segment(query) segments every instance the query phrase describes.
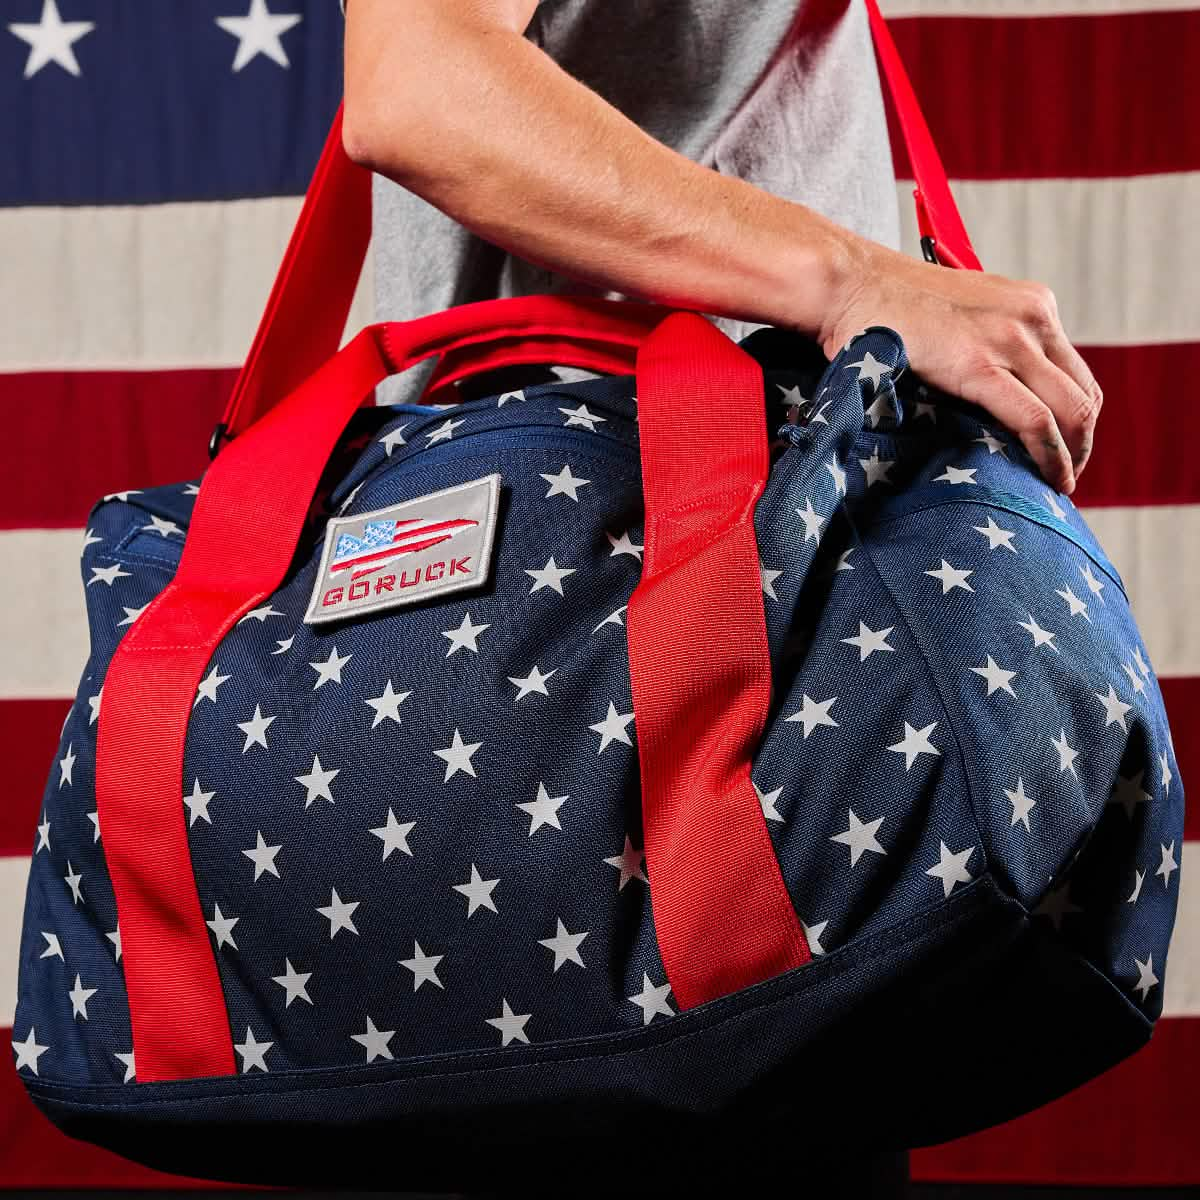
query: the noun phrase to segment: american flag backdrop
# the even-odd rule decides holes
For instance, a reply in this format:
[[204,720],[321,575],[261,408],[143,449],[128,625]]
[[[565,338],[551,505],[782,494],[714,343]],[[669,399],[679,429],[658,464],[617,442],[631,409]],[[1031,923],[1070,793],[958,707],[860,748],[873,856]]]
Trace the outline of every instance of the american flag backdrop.
[[[0,38],[0,112],[10,113],[0,145],[0,348],[4,422],[0,453],[0,1028],[11,1038],[19,925],[41,794],[88,647],[78,560],[87,510],[103,493],[187,480],[204,469],[206,442],[248,346],[340,95],[342,15],[335,0],[5,0]],[[987,270],[1050,284],[1068,331],[1106,392],[1092,459],[1073,498],[1125,580],[1166,701],[1181,775],[1191,783],[1200,705],[1200,469],[1189,439],[1200,337],[1200,7],[1171,0],[882,0],[976,247]],[[912,1155],[913,1180],[937,1183],[1080,1185],[1109,1189],[1200,1183],[1200,886],[1192,877],[1200,822],[1190,814],[1180,871],[1180,903],[1161,1020],[1149,1047],[1086,1087],[1016,1122]],[[0,1066],[0,1186],[102,1189],[195,1186],[61,1136],[32,1106],[10,1066]],[[907,159],[897,127],[891,127],[906,250],[919,255]],[[369,268],[348,328],[371,321]]]

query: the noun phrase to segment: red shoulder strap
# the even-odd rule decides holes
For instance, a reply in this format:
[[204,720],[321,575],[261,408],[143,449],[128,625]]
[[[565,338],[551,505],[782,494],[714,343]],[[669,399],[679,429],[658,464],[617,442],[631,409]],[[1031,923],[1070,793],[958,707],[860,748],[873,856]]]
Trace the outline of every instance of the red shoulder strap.
[[[343,108],[339,106],[249,353],[230,396],[222,422],[227,436],[237,435],[327,361],[337,349],[343,335],[371,234],[371,172],[351,162],[342,143]],[[921,236],[932,240],[939,260],[952,267],[980,269],[921,109],[876,0],[865,0],[876,50],[899,117],[917,185],[914,193]],[[523,360],[506,357],[502,348],[492,347],[483,366],[469,366],[454,376]],[[454,399],[440,392],[426,396],[431,401]],[[438,377],[444,389],[453,379]]]

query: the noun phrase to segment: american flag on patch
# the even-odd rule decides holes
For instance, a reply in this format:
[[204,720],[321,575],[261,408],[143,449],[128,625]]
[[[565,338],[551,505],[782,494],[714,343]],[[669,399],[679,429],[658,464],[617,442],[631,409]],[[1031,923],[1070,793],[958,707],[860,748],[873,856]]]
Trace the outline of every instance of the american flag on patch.
[[477,526],[477,521],[463,518],[435,521],[424,521],[419,518],[367,521],[360,537],[344,533],[338,536],[329,572],[350,571],[353,580],[382,568],[402,556],[423,550],[451,539],[458,533]]
[[[138,0],[6,0],[0,25],[0,110],[9,114],[0,149],[0,368],[3,372],[5,432],[0,447],[0,679],[0,1036],[11,1038],[18,929],[42,791],[88,648],[77,561],[90,505],[102,494],[192,479],[204,468],[206,443],[247,349],[341,92],[343,18],[336,0],[195,0],[183,6]],[[986,269],[1052,285],[1067,329],[1106,391],[1095,451],[1074,498],[1124,577],[1160,679],[1184,778],[1200,778],[1200,585],[1193,548],[1200,545],[1200,458],[1188,450],[1187,380],[1200,376],[1200,110],[1200,5],[1173,0],[881,0]],[[1163,1020],[1147,1049],[1078,1092],[994,1131],[912,1153],[913,1179],[1018,1185],[1183,1186],[1200,1182],[1196,1073],[1200,1058],[1200,873],[1186,865]],[[129,1188],[197,1186],[63,1137],[33,1108],[11,1068],[0,1066],[0,1187]],[[904,144],[892,129],[906,251],[919,256]],[[354,330],[371,320],[369,271],[349,323]],[[1190,813],[1181,859],[1195,859],[1200,820]]]

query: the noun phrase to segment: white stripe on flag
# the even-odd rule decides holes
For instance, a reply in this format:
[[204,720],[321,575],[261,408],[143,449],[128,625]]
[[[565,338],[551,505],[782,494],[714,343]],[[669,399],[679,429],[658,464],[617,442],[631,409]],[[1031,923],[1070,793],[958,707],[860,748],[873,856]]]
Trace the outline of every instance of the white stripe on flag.
[[[273,198],[150,205],[0,208],[0,245],[4,246],[4,269],[0,273],[0,361],[6,371],[78,369],[238,367],[245,359],[302,202],[301,196]],[[374,319],[370,249],[347,328],[351,335]]]
[[[1184,842],[1179,857],[1179,908],[1165,971],[1164,1017],[1200,1016],[1200,847],[1200,843]],[[12,1027],[16,1001],[18,949],[24,906],[24,898],[30,860],[23,857],[0,857],[0,1027]],[[61,941],[66,963],[70,967],[72,951],[69,939],[64,937]],[[1128,964],[1130,987],[1137,978],[1137,966],[1132,962]],[[1153,970],[1160,979],[1164,978],[1163,963],[1156,957]],[[47,959],[48,967],[62,969],[62,964]],[[1148,879],[1144,886],[1150,887],[1152,882]]]
[[[1037,280],[1050,286],[1057,298],[1060,317],[1070,341],[1077,346],[1118,346],[1200,341],[1200,272],[1185,265],[1200,262],[1200,171],[1117,178],[983,181],[951,181],[951,187],[973,244],[986,271],[1012,278]],[[919,257],[920,250],[911,180],[898,180],[903,250]],[[1166,248],[1177,269],[1163,269],[1163,254],[1146,251],[1150,243]]]

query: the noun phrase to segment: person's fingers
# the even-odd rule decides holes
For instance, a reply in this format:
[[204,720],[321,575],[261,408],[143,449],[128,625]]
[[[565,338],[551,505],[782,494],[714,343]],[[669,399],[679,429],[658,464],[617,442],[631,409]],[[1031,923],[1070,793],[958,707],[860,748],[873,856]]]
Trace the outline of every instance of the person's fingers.
[[1058,332],[1048,340],[1045,349],[1048,358],[1071,377],[1083,390],[1091,403],[1090,421],[1085,422],[1085,429],[1075,450],[1074,467],[1076,478],[1081,474],[1091,454],[1095,427],[1103,402],[1102,389],[1088,365],[1060,328]]
[[1019,436],[1027,451],[1037,464],[1044,478],[1057,490],[1068,493],[1075,488],[1069,448],[1060,433],[1054,413],[1029,387],[1008,368],[992,365],[984,369],[969,372],[963,386],[962,397],[986,408],[1004,425]]

